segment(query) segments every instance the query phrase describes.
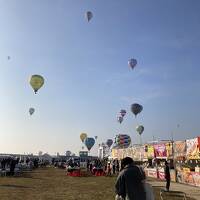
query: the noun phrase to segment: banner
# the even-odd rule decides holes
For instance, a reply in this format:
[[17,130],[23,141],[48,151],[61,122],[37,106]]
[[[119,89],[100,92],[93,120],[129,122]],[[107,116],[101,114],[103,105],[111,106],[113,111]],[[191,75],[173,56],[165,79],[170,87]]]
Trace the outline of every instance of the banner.
[[151,159],[155,157],[154,152],[154,146],[152,145],[148,145],[148,154],[147,155],[148,159]]
[[190,172],[178,171],[177,174],[177,181],[181,183],[187,184],[200,187],[200,173],[194,172]]
[[165,144],[163,143],[161,144],[156,144],[154,145],[155,155],[156,158],[166,158],[167,157],[167,153]]
[[173,158],[173,147],[172,149],[173,145],[171,142],[169,142],[165,144],[166,148],[167,156],[169,158]]
[[197,142],[199,142],[198,138],[194,138],[196,139],[192,139],[186,140],[186,146],[187,148],[186,153],[187,159],[200,159],[199,143]]
[[174,142],[173,149],[174,147],[174,156],[175,158],[184,157],[186,156],[186,142],[184,141],[178,141]]

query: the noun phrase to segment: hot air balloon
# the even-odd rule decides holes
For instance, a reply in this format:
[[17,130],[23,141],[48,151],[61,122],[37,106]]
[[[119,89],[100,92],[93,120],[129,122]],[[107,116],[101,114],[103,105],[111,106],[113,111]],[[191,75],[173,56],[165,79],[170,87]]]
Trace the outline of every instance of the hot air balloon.
[[126,148],[130,145],[131,141],[131,139],[129,135],[123,134],[118,134],[120,135],[116,135],[115,140],[115,146],[122,148]]
[[9,56],[7,56],[7,59],[10,60],[12,58]]
[[93,147],[95,143],[95,139],[93,138],[91,138],[87,137],[84,141],[85,144],[88,150],[89,151],[90,151],[92,147]]
[[95,138],[96,141],[98,138],[98,136],[93,137]]
[[80,136],[81,141],[84,142],[84,141],[87,137],[87,134],[85,133],[81,133]]
[[106,142],[106,144],[110,149],[111,145],[112,147],[113,141],[112,139],[108,139]]
[[92,19],[93,15],[94,14],[90,11],[87,11],[85,14],[85,16],[88,22]]
[[39,89],[44,85],[44,78],[40,75],[32,75],[30,79],[30,84],[32,87],[35,93],[36,94]]
[[30,108],[29,110],[29,114],[32,115],[35,111],[35,109],[34,108]]
[[130,66],[133,70],[137,64],[137,60],[133,58],[131,59],[129,59],[128,62],[129,68]]
[[140,136],[142,134],[144,130],[144,126],[140,125],[136,127],[136,130]]
[[126,110],[122,109],[120,110],[120,114],[123,118],[126,114]]
[[143,106],[139,104],[136,103],[131,105],[131,110],[135,116],[136,118],[137,114],[138,114],[143,110]]
[[117,121],[121,124],[123,120],[123,117],[122,116],[118,116],[117,119]]

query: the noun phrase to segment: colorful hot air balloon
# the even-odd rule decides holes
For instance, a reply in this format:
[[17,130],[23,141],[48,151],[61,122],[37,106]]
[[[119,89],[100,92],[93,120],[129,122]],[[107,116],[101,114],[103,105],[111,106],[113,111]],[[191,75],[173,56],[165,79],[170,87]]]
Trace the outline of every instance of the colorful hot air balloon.
[[30,108],[29,110],[29,114],[32,115],[35,111],[35,109],[34,108]]
[[90,151],[92,147],[93,147],[95,143],[95,139],[93,138],[91,138],[87,137],[84,141],[85,144],[88,150],[89,151]]
[[123,118],[126,114],[126,110],[122,109],[120,110],[120,114]]
[[81,141],[84,142],[84,141],[87,137],[87,134],[85,133],[81,133],[80,136]]
[[137,114],[138,114],[143,110],[143,106],[139,104],[136,103],[131,105],[131,110],[135,116],[136,118]]
[[85,14],[85,16],[88,22],[92,19],[93,15],[94,14],[90,11],[87,11]]
[[108,139],[106,142],[106,144],[110,149],[111,145],[112,147],[113,141],[112,139]]
[[144,126],[140,125],[136,127],[136,130],[140,136],[142,134],[144,130]]
[[121,124],[123,120],[123,117],[122,116],[118,116],[117,119],[117,121]]
[[44,85],[44,78],[42,76],[38,75],[32,75],[30,79],[30,84],[32,87],[35,93],[36,94],[39,89]]
[[133,58],[129,60],[128,61],[129,68],[130,66],[133,70],[137,64],[137,60]]
[[118,134],[120,135],[116,135],[115,140],[115,146],[122,148],[126,148],[130,145],[131,141],[131,139],[129,135],[123,134]]

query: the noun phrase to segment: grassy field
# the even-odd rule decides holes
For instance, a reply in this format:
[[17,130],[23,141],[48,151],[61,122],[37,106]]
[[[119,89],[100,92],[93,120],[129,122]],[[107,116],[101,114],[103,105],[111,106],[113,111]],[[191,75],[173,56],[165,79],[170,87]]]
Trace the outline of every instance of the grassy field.
[[[0,199],[3,200],[114,200],[114,184],[117,177],[71,177],[65,176],[65,171],[60,169],[50,168],[42,168],[34,171],[30,173],[24,173],[22,177],[0,177]],[[156,200],[160,200],[159,195],[160,188],[155,188]],[[178,200],[178,198],[170,199],[171,200]]]

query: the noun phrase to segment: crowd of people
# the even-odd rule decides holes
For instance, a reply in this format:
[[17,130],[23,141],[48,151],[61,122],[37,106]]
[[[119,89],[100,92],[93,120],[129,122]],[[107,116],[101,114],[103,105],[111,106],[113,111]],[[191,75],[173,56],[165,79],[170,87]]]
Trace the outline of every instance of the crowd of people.
[[45,164],[45,162],[41,160],[40,161],[38,157],[22,157],[24,158],[9,156],[4,156],[0,157],[0,175],[7,176],[13,176],[17,174],[18,174],[24,170],[28,170],[27,169],[31,170],[40,166],[44,166]]

